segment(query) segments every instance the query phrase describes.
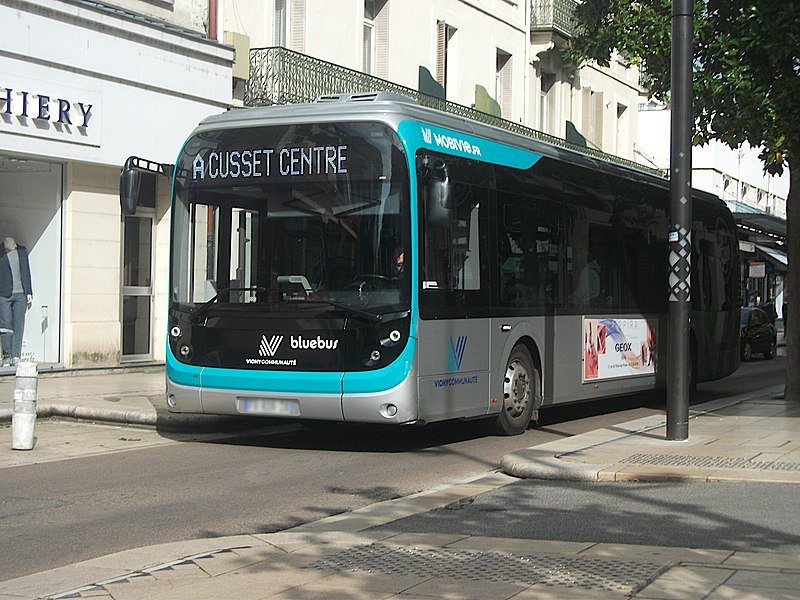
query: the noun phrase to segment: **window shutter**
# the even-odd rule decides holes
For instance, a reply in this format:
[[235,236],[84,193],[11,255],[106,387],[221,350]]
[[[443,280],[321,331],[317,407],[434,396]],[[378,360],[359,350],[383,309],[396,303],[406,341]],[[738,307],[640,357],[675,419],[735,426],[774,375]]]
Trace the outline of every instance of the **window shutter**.
[[596,92],[593,94],[594,104],[593,108],[594,112],[594,141],[598,149],[603,149],[604,110],[603,92]]
[[290,46],[292,50],[303,53],[305,52],[305,37],[306,15],[306,0],[292,0],[290,15],[291,27],[291,39]]
[[502,67],[501,74],[501,86],[502,100],[501,109],[503,118],[507,119],[511,119],[511,115],[513,102],[512,103],[513,79],[512,58],[509,54]]
[[375,52],[376,64],[375,75],[384,79],[389,79],[389,2],[384,2],[380,8],[375,20],[375,33],[376,47]]
[[437,31],[436,80],[446,91],[446,65],[447,43],[447,24],[443,21],[437,21]]

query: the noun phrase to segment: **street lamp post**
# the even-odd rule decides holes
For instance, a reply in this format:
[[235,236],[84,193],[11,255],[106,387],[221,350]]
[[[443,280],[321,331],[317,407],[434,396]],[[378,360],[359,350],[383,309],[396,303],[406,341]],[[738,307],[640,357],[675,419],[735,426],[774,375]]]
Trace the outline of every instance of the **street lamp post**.
[[688,439],[689,392],[692,363],[689,329],[690,325],[691,288],[690,277],[691,270],[692,188],[691,136],[693,128],[692,95],[693,0],[672,0],[671,94],[672,98],[670,178],[672,227],[669,236],[670,256],[669,291],[669,363],[671,367],[667,381],[667,439],[678,441]]

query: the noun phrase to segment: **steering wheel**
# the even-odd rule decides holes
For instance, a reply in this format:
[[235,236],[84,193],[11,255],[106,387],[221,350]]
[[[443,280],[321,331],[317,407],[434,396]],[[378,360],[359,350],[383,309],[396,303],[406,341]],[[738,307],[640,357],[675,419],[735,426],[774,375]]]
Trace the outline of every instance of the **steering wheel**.
[[357,289],[359,301],[363,306],[369,303],[369,293],[386,289],[392,281],[392,278],[379,274],[368,273],[356,275],[353,279],[353,282],[343,288],[347,290]]

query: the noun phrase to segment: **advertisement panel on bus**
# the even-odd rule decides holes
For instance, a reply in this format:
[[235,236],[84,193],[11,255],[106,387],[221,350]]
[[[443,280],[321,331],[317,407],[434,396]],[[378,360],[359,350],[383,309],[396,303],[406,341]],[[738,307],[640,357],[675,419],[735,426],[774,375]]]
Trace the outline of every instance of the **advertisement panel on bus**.
[[657,367],[657,320],[653,319],[583,318],[583,364],[583,382],[655,374]]

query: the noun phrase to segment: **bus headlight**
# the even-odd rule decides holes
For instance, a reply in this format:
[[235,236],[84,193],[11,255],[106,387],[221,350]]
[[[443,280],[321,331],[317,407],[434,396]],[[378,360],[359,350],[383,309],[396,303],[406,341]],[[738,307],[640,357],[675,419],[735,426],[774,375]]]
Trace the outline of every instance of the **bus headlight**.
[[370,360],[374,363],[376,363],[380,361],[381,357],[381,353],[377,350],[373,350],[370,355]]
[[180,347],[179,352],[182,357],[187,358],[191,355],[192,351],[191,346],[185,344]]
[[383,338],[379,340],[380,345],[384,347],[390,347],[395,345],[401,340],[402,336],[401,332],[396,329],[390,332],[387,337]]
[[175,340],[176,340],[181,337],[182,333],[181,329],[177,324],[170,329],[170,336]]

